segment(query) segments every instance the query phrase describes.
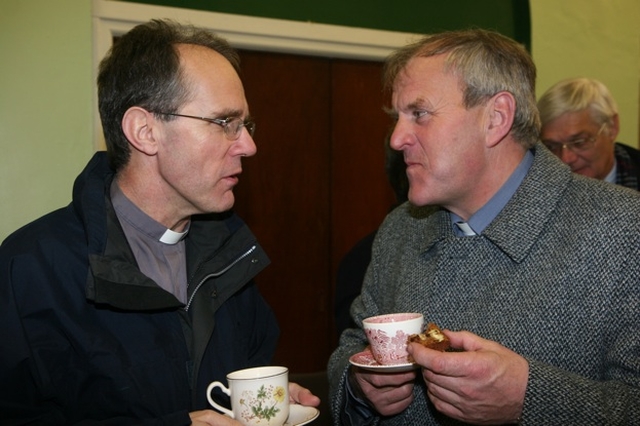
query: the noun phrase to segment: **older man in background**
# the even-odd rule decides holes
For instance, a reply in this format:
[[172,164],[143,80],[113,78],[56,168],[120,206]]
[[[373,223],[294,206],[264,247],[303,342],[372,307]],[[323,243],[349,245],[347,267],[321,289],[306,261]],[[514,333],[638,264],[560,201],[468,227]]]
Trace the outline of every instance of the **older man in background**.
[[547,90],[538,101],[542,125],[541,138],[544,144],[576,173],[639,190],[640,186],[640,151],[616,141],[620,128],[617,104],[606,86],[597,80],[588,78],[574,78],[560,81]]

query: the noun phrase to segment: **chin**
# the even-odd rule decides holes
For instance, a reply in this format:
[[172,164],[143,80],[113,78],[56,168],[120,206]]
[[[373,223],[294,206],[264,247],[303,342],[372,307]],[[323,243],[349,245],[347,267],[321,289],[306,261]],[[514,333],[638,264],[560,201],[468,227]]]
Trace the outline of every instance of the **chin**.
[[584,176],[592,178],[595,178],[595,176],[593,172],[591,170],[587,169],[580,169],[582,170],[574,171],[574,173]]
[[409,192],[408,199],[411,204],[417,207],[427,206],[425,205],[433,204],[432,201],[425,197],[416,196],[412,196]]
[[232,209],[234,205],[235,199],[230,191],[229,193],[221,196],[216,197],[212,197],[213,201],[202,205],[203,209],[203,213],[222,213]]
[[233,194],[234,193],[230,191],[224,195],[219,206],[218,207],[220,208],[220,212],[228,211],[228,210],[232,209],[235,203],[235,198]]

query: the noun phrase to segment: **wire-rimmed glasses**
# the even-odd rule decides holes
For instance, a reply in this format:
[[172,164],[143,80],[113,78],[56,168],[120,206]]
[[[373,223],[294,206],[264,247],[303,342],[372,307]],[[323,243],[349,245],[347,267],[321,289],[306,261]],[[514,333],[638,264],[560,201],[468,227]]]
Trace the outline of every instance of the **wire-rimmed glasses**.
[[253,137],[255,130],[255,122],[248,120],[244,120],[239,117],[230,117],[222,119],[220,118],[212,118],[197,116],[173,113],[156,112],[156,114],[172,116],[189,118],[201,120],[221,126],[225,135],[228,139],[233,141],[239,138],[243,127],[246,128],[251,137]]
[[585,151],[591,148],[595,142],[607,125],[607,123],[603,123],[595,136],[577,138],[566,142],[557,142],[549,140],[542,140],[543,144],[552,152],[559,157],[565,148],[575,153]]

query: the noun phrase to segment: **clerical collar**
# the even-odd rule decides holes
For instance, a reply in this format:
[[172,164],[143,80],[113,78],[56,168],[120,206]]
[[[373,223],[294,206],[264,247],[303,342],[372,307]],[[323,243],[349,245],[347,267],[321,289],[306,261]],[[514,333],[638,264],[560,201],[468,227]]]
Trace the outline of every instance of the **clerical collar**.
[[534,156],[530,150],[528,150],[521,162],[512,174],[498,191],[488,202],[469,218],[465,226],[464,224],[462,229],[458,223],[466,223],[458,216],[450,211],[450,217],[455,234],[460,236],[469,235],[473,235],[469,232],[462,231],[468,228],[476,234],[482,233],[487,226],[491,223],[509,201],[512,197],[526,176],[534,160]]
[[170,229],[166,229],[165,233],[160,237],[159,241],[163,243],[171,245],[175,244],[179,242],[186,236],[188,232],[188,227],[187,230],[183,232],[175,232]]
[[190,223],[188,223],[184,232],[175,232],[156,221],[145,213],[130,200],[126,196],[119,187],[115,179],[111,186],[111,199],[115,210],[119,218],[126,221],[139,232],[148,236],[148,237],[165,244],[172,245],[179,243],[182,239],[186,237],[190,227]]

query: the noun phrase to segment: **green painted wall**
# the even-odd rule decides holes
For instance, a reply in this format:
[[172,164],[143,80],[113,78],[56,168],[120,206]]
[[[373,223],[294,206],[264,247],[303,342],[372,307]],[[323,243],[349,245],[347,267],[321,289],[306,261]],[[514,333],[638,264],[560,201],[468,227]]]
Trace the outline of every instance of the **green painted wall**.
[[378,0],[327,0],[311,2],[305,2],[298,0],[240,0],[124,0],[129,2],[169,6],[236,14],[310,22],[415,33],[426,33],[467,27],[471,25],[496,30],[528,45],[530,40],[528,0],[404,0],[400,1]]
[[[0,202],[2,217],[0,224],[0,241],[17,228],[53,209],[66,205],[70,200],[73,180],[93,152],[92,12],[90,0],[0,0],[0,144]],[[539,72],[538,93],[559,79],[575,75],[590,75],[601,79],[610,86],[621,108],[621,140],[634,146],[638,144],[640,56],[640,1],[634,0],[531,0],[531,47]],[[428,30],[449,27],[436,7],[453,3],[444,0],[437,2],[403,2],[403,7],[381,5],[378,9],[389,16],[389,20],[371,15],[375,2],[362,2],[360,8],[341,10],[339,19],[353,19],[351,25],[420,33],[417,26],[430,21]],[[452,16],[478,16],[475,6],[493,13],[496,3],[517,4],[506,0],[468,0],[465,7],[456,6]],[[261,0],[200,0],[225,6],[237,3],[254,11],[275,4]],[[304,6],[326,13],[326,5],[334,3],[342,8],[337,0]],[[298,2],[289,0],[290,8],[282,13],[300,13]],[[430,7],[428,12],[416,13],[425,3]],[[278,18],[291,20],[301,15],[285,15]],[[396,28],[406,18],[407,28]],[[496,24],[487,26],[507,33]],[[314,15],[312,19],[322,22],[321,15]]]
[[619,106],[621,130],[617,140],[634,147],[638,147],[640,78],[640,0],[531,0],[531,11],[533,27],[532,53],[538,69],[537,91],[539,96],[557,81],[566,78],[585,76],[598,79],[608,86]]
[[91,2],[84,0],[0,0],[0,129],[0,204],[2,211],[0,226],[0,240],[4,239],[10,232],[49,211],[69,203],[73,180],[92,153],[92,59]]

